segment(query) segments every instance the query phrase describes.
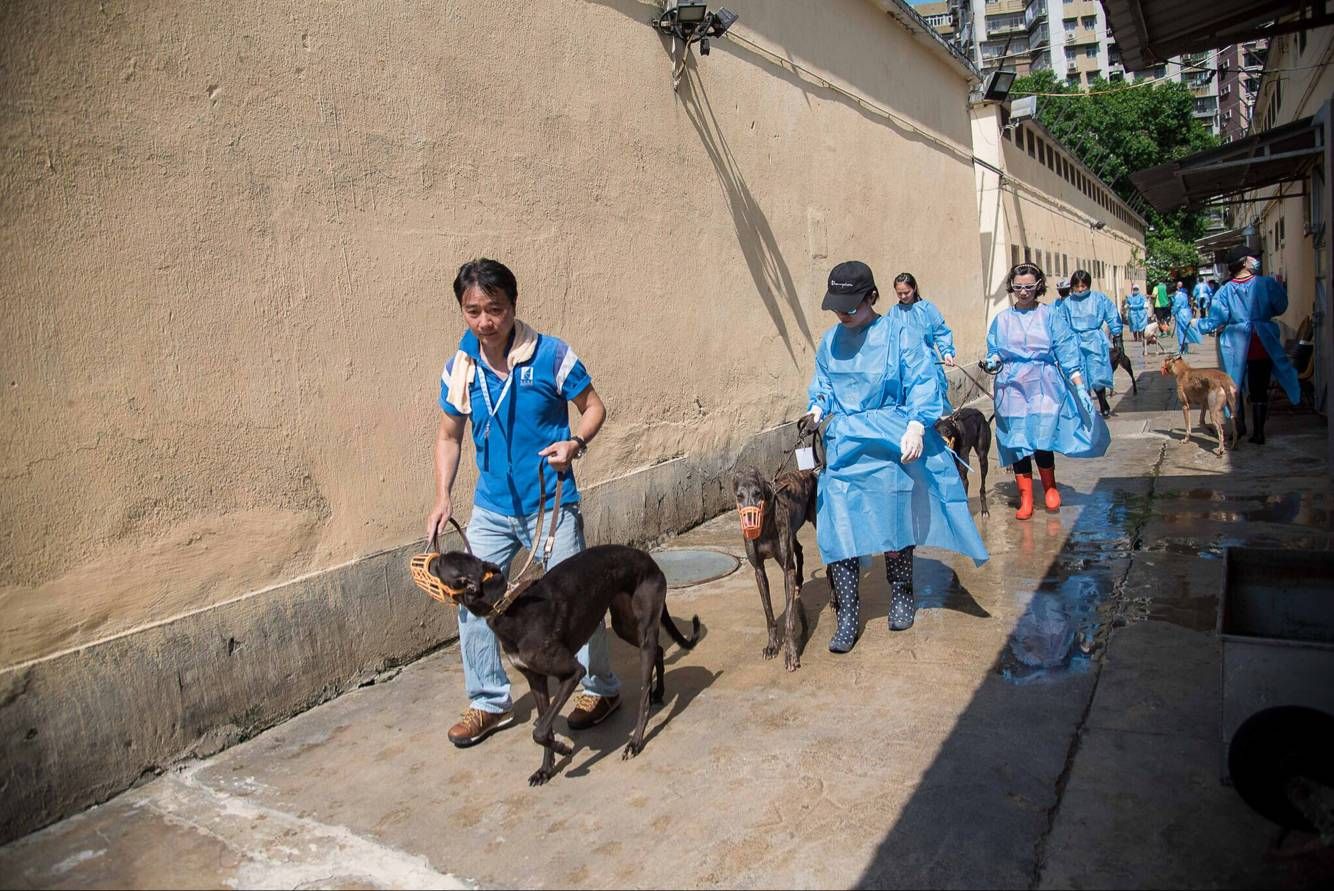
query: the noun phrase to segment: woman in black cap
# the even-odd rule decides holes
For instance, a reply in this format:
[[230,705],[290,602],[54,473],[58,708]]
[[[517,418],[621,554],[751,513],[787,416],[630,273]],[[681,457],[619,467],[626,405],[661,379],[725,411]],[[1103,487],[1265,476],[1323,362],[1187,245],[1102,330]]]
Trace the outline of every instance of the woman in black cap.
[[882,317],[873,309],[879,297],[870,267],[859,261],[848,261],[831,270],[822,309],[835,312],[839,322],[823,336],[817,353],[815,374],[809,389],[810,407],[799,428],[808,431],[829,417],[825,433],[826,466],[819,478],[817,498],[817,538],[837,611],[837,629],[828,647],[835,654],[852,650],[859,626],[859,581],[861,568],[875,553],[883,553],[891,591],[890,630],[905,630],[914,623],[915,605],[912,583],[914,546],[921,544],[945,548],[969,556],[980,565],[988,556],[969,512],[967,499],[951,456],[932,425],[943,413],[940,391],[920,332],[896,311]]

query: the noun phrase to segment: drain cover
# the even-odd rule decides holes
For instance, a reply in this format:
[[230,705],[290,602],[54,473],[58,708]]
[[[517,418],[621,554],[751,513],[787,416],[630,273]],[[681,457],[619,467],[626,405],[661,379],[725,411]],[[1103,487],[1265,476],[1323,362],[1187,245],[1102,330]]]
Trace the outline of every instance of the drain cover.
[[731,574],[739,567],[740,561],[735,557],[725,552],[708,549],[669,548],[653,552],[652,557],[665,574],[669,588],[687,587],[715,580]]

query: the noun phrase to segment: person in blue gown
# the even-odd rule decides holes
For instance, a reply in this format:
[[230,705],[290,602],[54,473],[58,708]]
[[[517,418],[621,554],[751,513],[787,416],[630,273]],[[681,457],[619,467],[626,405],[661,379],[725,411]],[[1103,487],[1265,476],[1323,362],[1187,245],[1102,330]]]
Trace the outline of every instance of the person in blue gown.
[[1176,290],[1172,298],[1171,309],[1180,354],[1185,355],[1189,354],[1189,345],[1201,343],[1202,338],[1199,330],[1196,325],[1189,298],[1182,282],[1178,281]]
[[[1113,385],[1113,370],[1110,357],[1110,347],[1114,345],[1119,350],[1123,350],[1121,319],[1111,298],[1099,291],[1091,291],[1091,274],[1085,270],[1077,269],[1071,276],[1069,294],[1058,299],[1053,306],[1057,311],[1065,313],[1067,321],[1077,340],[1080,348],[1082,377],[1085,385],[1094,391],[1098,399],[1102,416],[1107,417],[1111,412],[1106,393]],[[1110,344],[1103,327],[1111,334]]]
[[1125,297],[1125,313],[1126,321],[1132,332],[1132,336],[1135,341],[1143,340],[1143,333],[1148,324],[1150,314],[1148,301],[1145,295],[1140,292],[1138,285],[1133,285],[1130,294]]
[[826,463],[817,488],[817,540],[831,585],[838,618],[830,650],[836,653],[850,652],[856,640],[859,620],[859,580],[861,560],[883,552],[891,590],[890,629],[903,630],[913,625],[916,604],[912,585],[913,551],[918,544],[946,548],[970,557],[979,565],[989,557],[971,517],[953,457],[932,425],[942,414],[939,387],[922,338],[893,311],[882,317],[873,309],[879,295],[870,267],[859,261],[847,261],[831,270],[822,309],[834,311],[839,322],[822,337],[809,390],[810,408],[798,426],[803,430],[818,429],[823,419]]
[[1208,308],[1212,294],[1213,293],[1208,284],[1203,278],[1198,278],[1195,283],[1191,292],[1191,296],[1194,302],[1194,309],[1199,318],[1204,318],[1207,314]]
[[955,367],[957,354],[952,333],[938,308],[920,296],[916,279],[911,273],[904,272],[894,278],[894,288],[898,301],[891,313],[898,313],[918,330],[933,364],[942,403],[943,417],[953,410],[948,397],[948,381],[945,369]]
[[1058,511],[1062,502],[1054,478],[1054,452],[1071,457],[1098,457],[1105,453],[1110,441],[1107,426],[1095,410],[1083,377],[1081,349],[1066,314],[1038,301],[1046,292],[1046,279],[1038,266],[1025,262],[1012,268],[1007,278],[1007,290],[1013,295],[1014,305],[998,314],[989,327],[986,358],[979,363],[984,370],[995,374],[996,433],[1000,462],[1014,470],[1021,500],[1015,519],[1028,520],[1033,514],[1032,462],[1036,460],[1044,488],[1044,503],[1049,511]]
[[1241,395],[1242,390],[1251,399],[1253,431],[1249,441],[1263,445],[1268,401],[1267,394],[1271,378],[1276,378],[1293,406],[1300,402],[1300,387],[1296,370],[1283,349],[1279,328],[1272,318],[1287,310],[1288,298],[1284,286],[1274,278],[1260,275],[1261,263],[1258,250],[1242,245],[1233,249],[1226,258],[1232,279],[1221,286],[1211,300],[1209,316],[1198,324],[1205,333],[1216,333],[1221,365],[1237,385],[1239,395],[1236,421],[1238,436],[1247,432]]

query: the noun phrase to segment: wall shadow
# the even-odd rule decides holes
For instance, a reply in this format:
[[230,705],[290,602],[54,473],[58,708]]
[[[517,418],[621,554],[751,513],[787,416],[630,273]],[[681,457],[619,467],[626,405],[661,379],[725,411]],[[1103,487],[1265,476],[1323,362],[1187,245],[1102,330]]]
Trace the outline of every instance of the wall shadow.
[[737,161],[728,145],[692,62],[687,67],[678,90],[678,96],[713,165],[729,206],[740,248],[757,291],[794,364],[798,365],[801,361],[795,352],[780,301],[792,316],[803,340],[813,349],[814,345],[795,282],[768,219],[748,186]]

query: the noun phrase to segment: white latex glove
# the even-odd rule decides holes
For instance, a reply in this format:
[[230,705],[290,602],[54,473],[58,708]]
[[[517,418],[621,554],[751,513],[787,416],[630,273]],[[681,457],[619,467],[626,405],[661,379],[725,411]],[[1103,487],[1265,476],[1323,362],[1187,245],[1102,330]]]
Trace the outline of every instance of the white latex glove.
[[822,408],[818,405],[813,404],[808,409],[807,414],[812,416],[814,423],[818,424],[822,418],[823,414]]
[[950,355],[945,355],[942,360],[944,366],[952,368],[956,366],[956,362],[954,356]]
[[900,441],[900,446],[903,464],[917,459],[922,453],[923,447],[924,427],[920,422],[913,420],[908,423],[907,428]]

